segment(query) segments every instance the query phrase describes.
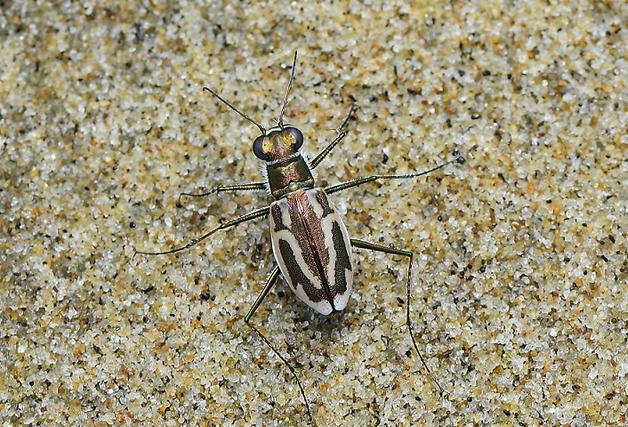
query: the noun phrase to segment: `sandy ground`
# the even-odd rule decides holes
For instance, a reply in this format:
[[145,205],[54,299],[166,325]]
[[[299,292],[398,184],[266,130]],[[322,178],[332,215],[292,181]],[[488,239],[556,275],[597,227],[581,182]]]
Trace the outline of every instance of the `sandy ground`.
[[133,258],[133,247],[155,251],[188,242],[226,219],[273,201],[263,192],[178,201],[179,192],[263,179],[250,145],[259,132],[200,89],[207,84],[269,127],[278,114],[295,48],[299,51],[295,88],[285,118],[305,133],[304,152],[311,157],[330,140],[353,99],[359,106],[347,137],[315,171],[320,186],[375,173],[399,173],[430,168],[460,149],[468,160],[412,182],[373,183],[332,196],[352,236],[414,251],[412,315],[417,340],[435,377],[448,392],[441,398],[413,352],[404,321],[406,258],[360,251],[355,253],[355,294],[344,313],[326,318],[311,311],[280,280],[253,320],[297,369],[318,426],[477,425],[621,425],[626,422],[628,305],[626,247],[627,207],[626,4],[619,1],[558,1],[388,2],[366,6],[352,0],[324,4],[289,2],[125,2],[106,8],[108,2],[8,1],[0,13],[0,415],[1,425],[307,425],[307,412],[291,373],[242,320],[273,265],[267,219],[244,224],[177,255]]

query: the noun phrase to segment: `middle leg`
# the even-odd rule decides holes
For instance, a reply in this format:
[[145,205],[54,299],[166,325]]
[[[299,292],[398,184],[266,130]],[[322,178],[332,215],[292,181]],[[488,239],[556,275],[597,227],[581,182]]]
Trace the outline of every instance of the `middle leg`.
[[178,203],[179,205],[182,197],[205,197],[214,194],[222,192],[250,191],[258,191],[266,189],[267,186],[265,180],[260,182],[255,182],[242,184],[226,185],[222,185],[215,187],[209,191],[201,193],[195,193],[183,192],[179,194]]
[[409,262],[407,276],[407,283],[406,288],[407,292],[406,299],[406,323],[414,348],[416,351],[422,364],[429,375],[438,388],[440,394],[442,395],[444,391],[439,383],[432,374],[423,357],[419,349],[415,339],[410,318],[411,281],[411,275],[413,256],[413,252],[406,250],[392,248],[382,245],[376,244],[362,240],[361,239],[350,239],[352,246],[356,248],[365,249],[391,254],[402,255],[409,258]]
[[195,239],[183,246],[164,251],[140,251],[135,248],[133,257],[138,254],[143,255],[164,255],[179,252],[185,250],[198,244],[218,231],[223,230],[254,219],[266,216],[271,208],[268,207],[263,207],[250,212],[235,218],[227,222],[223,223],[207,232],[200,237]]

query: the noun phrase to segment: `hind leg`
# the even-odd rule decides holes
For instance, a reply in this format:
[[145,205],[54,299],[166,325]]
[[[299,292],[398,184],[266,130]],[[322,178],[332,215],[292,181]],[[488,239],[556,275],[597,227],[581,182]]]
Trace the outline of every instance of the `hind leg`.
[[406,297],[406,324],[415,350],[422,364],[429,375],[438,388],[441,395],[443,394],[444,390],[432,374],[423,357],[415,340],[410,315],[411,283],[411,274],[413,257],[413,253],[410,251],[391,248],[383,245],[380,245],[357,239],[350,239],[352,246],[356,248],[365,249],[391,254],[406,256],[409,260],[406,289],[407,293]]
[[294,367],[290,365],[286,358],[274,347],[264,334],[250,322],[253,315],[256,310],[270,291],[272,287],[276,282],[279,275],[279,268],[275,267],[270,273],[262,290],[251,308],[244,318],[245,323],[256,332],[265,343],[272,351],[287,367],[297,383],[307,410],[308,417],[311,425],[314,426],[313,418],[310,409],[308,400],[303,387]]

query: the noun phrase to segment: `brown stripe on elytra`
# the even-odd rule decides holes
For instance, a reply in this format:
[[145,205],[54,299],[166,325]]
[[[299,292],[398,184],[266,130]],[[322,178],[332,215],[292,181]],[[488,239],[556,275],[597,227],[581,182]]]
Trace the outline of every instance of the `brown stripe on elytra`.
[[327,215],[335,213],[334,212],[334,210],[330,208],[328,200],[324,191],[316,191],[315,196],[316,200],[323,209],[322,219],[323,217],[324,219]]
[[296,290],[300,284],[308,296],[313,302],[317,303],[327,298],[325,290],[315,288],[306,275],[304,274],[296,260],[293,250],[290,245],[286,240],[280,239],[279,242],[279,250],[286,265],[288,274],[290,277],[290,282],[294,290]]
[[[313,275],[318,279],[327,298],[333,304],[333,296],[329,289],[329,285],[325,267],[329,262],[330,256],[329,251],[325,244],[325,235],[322,228],[322,224],[313,207],[307,193],[304,192],[292,197],[287,198],[291,221],[291,230],[301,250],[301,254],[306,264]],[[320,290],[315,288],[304,288],[305,293],[311,298],[310,292],[317,295]]]
[[274,226],[274,232],[278,232],[282,230],[289,230],[283,222],[281,207],[280,208],[279,203],[276,203],[271,205],[271,207],[270,212],[273,220]]
[[332,227],[332,239],[336,255],[336,260],[334,268],[335,272],[335,282],[331,291],[334,294],[344,294],[347,289],[347,280],[345,272],[347,269],[350,273],[352,269],[350,257],[347,251],[345,240],[340,227],[337,221],[334,221]]

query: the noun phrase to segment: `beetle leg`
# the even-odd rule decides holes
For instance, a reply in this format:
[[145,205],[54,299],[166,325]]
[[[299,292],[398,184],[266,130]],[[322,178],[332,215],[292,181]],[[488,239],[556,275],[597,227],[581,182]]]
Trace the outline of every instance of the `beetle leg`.
[[248,312],[244,318],[244,321],[247,322],[251,319],[255,312],[276,282],[279,275],[279,267],[276,265],[269,275],[265,284],[262,290]]
[[459,152],[455,151],[454,154],[454,158],[428,170],[416,173],[393,175],[373,175],[356,179],[342,183],[333,185],[325,188],[325,193],[330,194],[341,191],[367,183],[379,180],[400,179],[410,179],[419,177],[428,174],[444,167],[452,163],[457,161],[464,164],[464,159]]
[[307,410],[308,417],[311,425],[314,426],[314,423],[309,404],[305,391],[295,369],[287,360],[270,342],[250,321],[251,318],[258,307],[274,285],[279,274],[279,268],[275,267],[269,275],[263,288],[255,302],[247,314],[244,318],[245,323],[257,333],[279,359],[285,364],[296,381]]
[[352,238],[350,240],[353,247],[362,249],[366,249],[385,253],[405,256],[409,258],[409,262],[407,276],[407,283],[406,288],[407,292],[406,299],[406,323],[414,348],[416,351],[422,364],[429,375],[438,388],[441,395],[443,394],[444,390],[432,374],[421,353],[415,340],[410,317],[411,282],[411,275],[413,256],[413,252],[406,250],[397,249],[382,245],[376,244],[362,240]]
[[266,189],[267,185],[265,181],[260,182],[255,182],[243,184],[239,184],[222,186],[218,186],[214,188],[207,192],[201,193],[190,193],[184,192],[180,193],[177,204],[180,204],[181,197],[185,196],[190,197],[205,197],[214,194],[222,192],[250,191],[258,191]]
[[346,135],[346,126],[352,115],[356,107],[355,103],[352,103],[347,115],[341,124],[336,130],[337,134],[338,134],[336,138],[319,153],[310,163],[310,167],[313,169],[319,164]]
[[212,235],[218,231],[229,228],[250,220],[266,216],[269,211],[270,207],[263,207],[235,218],[212,229],[200,237],[193,240],[189,243],[183,246],[161,252],[139,251],[134,248],[134,257],[136,254],[147,255],[161,255],[179,252],[194,246]]

